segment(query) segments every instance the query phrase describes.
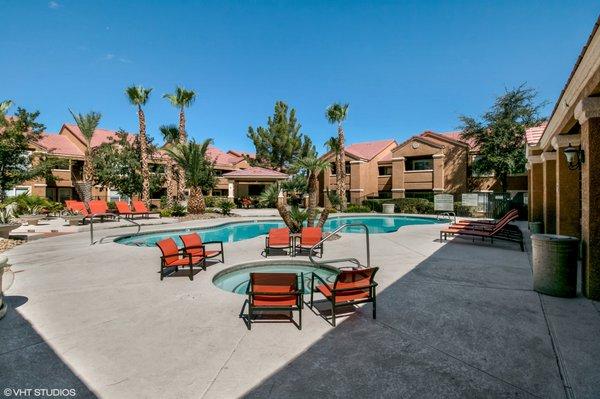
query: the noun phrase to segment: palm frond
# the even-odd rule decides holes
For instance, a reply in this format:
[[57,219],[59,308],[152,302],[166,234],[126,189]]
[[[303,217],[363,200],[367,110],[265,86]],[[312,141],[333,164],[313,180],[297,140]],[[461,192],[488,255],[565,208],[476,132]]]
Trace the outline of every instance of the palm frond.
[[69,111],[73,117],[79,129],[87,143],[89,145],[91,144],[91,140],[101,118],[101,114],[93,111],[91,111],[86,114],[80,114],[82,113],[75,114],[70,108]]
[[163,95],[163,98],[167,99],[174,107],[181,108],[186,108],[192,105],[196,98],[196,93],[192,90],[188,90],[180,86],[175,88],[175,93],[168,93]]
[[149,98],[152,88],[145,88],[140,85],[133,85],[125,88],[125,93],[130,103],[137,106],[141,106],[146,104]]
[[0,115],[5,115],[6,112],[13,104],[12,100],[6,100],[1,102],[0,103]]
[[165,143],[174,144],[172,143],[177,143],[179,139],[179,132],[178,127],[174,124],[170,124],[166,125],[162,125],[158,128],[162,136]]
[[337,123],[338,124],[344,121],[347,117],[349,105],[348,103],[343,104],[339,103],[335,103],[331,105],[326,109],[325,115],[329,123],[333,124]]

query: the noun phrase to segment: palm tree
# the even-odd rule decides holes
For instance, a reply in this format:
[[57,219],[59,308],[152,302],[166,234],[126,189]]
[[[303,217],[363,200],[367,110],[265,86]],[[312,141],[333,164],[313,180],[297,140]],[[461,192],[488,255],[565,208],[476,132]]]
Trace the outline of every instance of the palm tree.
[[190,190],[190,195],[188,203],[188,213],[196,214],[205,212],[205,202],[202,190],[209,190],[215,187],[216,180],[213,165],[206,157],[207,150],[213,139],[206,139],[202,144],[197,143],[193,140],[187,143],[180,143],[176,146],[166,150],[174,161],[185,171],[185,177],[186,183]]
[[[192,90],[188,90],[179,86],[175,88],[175,92],[171,94],[168,93],[163,95],[163,98],[167,99],[171,104],[179,110],[179,142],[184,144],[187,140],[187,136],[185,126],[186,122],[185,115],[185,108],[191,106],[195,100],[197,94]],[[184,172],[181,168],[177,168],[177,173],[179,181],[184,181]],[[178,191],[178,196],[183,199],[183,186],[181,186]]]
[[6,113],[6,112],[13,104],[12,100],[7,100],[0,102],[0,116],[4,116]]
[[[167,187],[167,207],[171,208],[173,205],[173,199],[177,196],[178,188],[174,187],[173,176],[173,164],[171,159],[169,157],[165,165],[165,183]],[[179,134],[177,126],[173,124],[168,125],[160,125],[159,130],[165,143],[165,148],[170,148],[176,145],[179,141]]]
[[70,108],[69,111],[73,117],[85,141],[86,148],[84,154],[83,180],[83,184],[76,184],[75,186],[82,200],[87,203],[92,199],[92,188],[94,176],[93,161],[93,156],[91,144],[92,138],[101,118],[101,114],[93,111],[86,114],[75,114]]
[[314,218],[318,202],[318,175],[328,167],[328,162],[315,156],[309,156],[299,160],[296,164],[296,167],[307,172],[308,187],[307,188],[309,198],[308,205],[308,218],[307,225],[311,228],[314,224]]
[[338,162],[336,174],[337,190],[341,200],[341,210],[345,211],[347,206],[345,176],[345,139],[343,126],[343,122],[347,117],[349,104],[334,103],[326,109],[326,119],[332,124],[337,124],[338,130],[338,141],[339,149]]
[[145,115],[142,106],[146,104],[149,98],[152,88],[145,88],[142,86],[131,85],[125,89],[125,93],[130,103],[137,107],[139,126],[139,136],[138,136],[141,154],[141,165],[142,187],[141,199],[149,208],[150,196],[150,176],[148,164],[148,143],[146,133],[146,128]]
[[[342,167],[341,158],[342,148],[340,145],[339,139],[336,137],[330,137],[325,143],[325,145],[329,151],[333,153],[335,157],[336,180],[336,184],[339,188],[339,176],[340,176],[338,171],[343,169]],[[335,192],[338,194],[337,198],[341,198],[339,194],[339,190]],[[341,208],[341,200],[339,205]],[[344,170],[345,173],[345,167]]]

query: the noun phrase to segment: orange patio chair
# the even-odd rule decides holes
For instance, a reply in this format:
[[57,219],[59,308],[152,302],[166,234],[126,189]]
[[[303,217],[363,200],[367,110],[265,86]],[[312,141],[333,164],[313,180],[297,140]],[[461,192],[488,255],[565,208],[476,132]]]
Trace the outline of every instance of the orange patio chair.
[[[91,200],[88,204],[90,211],[90,217],[95,214],[105,214],[110,212],[108,206],[107,202],[103,200]],[[109,217],[113,219],[114,219],[114,216],[109,216],[101,215],[100,218],[101,222],[103,222],[105,217]]]
[[[344,270],[337,275],[334,283],[330,284],[326,282],[313,271],[311,281],[311,288],[310,307],[314,308],[314,292],[320,292],[331,305],[331,325],[336,326],[336,309],[342,306],[353,305],[370,302],[373,304],[372,317],[376,319],[376,291],[377,283],[373,281],[378,268],[372,268]],[[319,281],[320,285],[315,285],[315,280]]]
[[193,267],[198,266],[206,271],[205,258],[201,256],[195,256],[190,253],[186,253],[184,249],[179,249],[175,241],[171,238],[168,238],[155,243],[160,249],[162,253],[161,259],[160,280],[163,280],[165,273],[165,269],[174,268],[174,269],[170,274],[178,271],[180,267],[189,267],[189,276],[190,280],[193,280]]
[[[320,241],[323,237],[323,233],[321,228],[317,227],[305,227],[301,230],[301,234],[299,238],[300,242],[296,242],[295,245],[296,253],[298,254],[304,251],[310,252],[311,248]],[[314,249],[314,253],[319,255],[321,258],[323,255],[323,243],[322,243]]]
[[[224,263],[224,258],[223,241],[209,241],[203,242],[199,234],[195,233],[190,234],[182,235],[179,236],[183,243],[185,252],[193,255],[194,256],[200,256],[208,259],[220,256],[223,263]],[[219,244],[221,249],[215,249],[209,250],[204,247],[211,244]]]
[[265,256],[268,257],[272,249],[283,250],[289,250],[289,254],[293,256],[293,250],[292,252],[293,245],[289,229],[287,228],[271,228],[268,235],[265,239]]
[[74,200],[65,200],[65,205],[68,210],[73,212],[82,214],[84,217],[88,217],[90,213],[88,211],[83,202]]
[[132,220],[135,215],[144,215],[144,213],[140,213],[138,212],[132,211],[128,203],[124,201],[115,201],[115,204],[117,208],[118,214],[125,217],[126,218],[131,218]]
[[149,219],[149,214],[156,214],[160,215],[160,212],[154,212],[150,211],[144,203],[144,202],[139,200],[135,200],[133,201],[132,202],[134,211],[138,214],[142,215]]
[[[245,304],[248,304],[248,313],[246,316],[246,324],[248,329],[251,330],[251,325],[255,320],[257,311],[261,312],[261,316],[266,311],[289,312],[289,320],[296,325],[300,331],[302,326],[303,291],[298,275],[294,273],[250,273],[250,279],[247,290],[248,298]],[[298,311],[299,315],[299,322],[295,323],[293,317],[293,311]],[[301,273],[300,280],[302,283],[305,279]],[[272,321],[269,318],[264,321]]]

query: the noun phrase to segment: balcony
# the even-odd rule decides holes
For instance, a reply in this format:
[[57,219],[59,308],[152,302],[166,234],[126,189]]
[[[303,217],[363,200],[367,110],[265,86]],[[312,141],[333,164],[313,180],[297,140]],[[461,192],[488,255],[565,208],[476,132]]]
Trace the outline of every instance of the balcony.
[[404,188],[407,190],[432,190],[433,186],[434,170],[418,170],[416,171],[404,171]]

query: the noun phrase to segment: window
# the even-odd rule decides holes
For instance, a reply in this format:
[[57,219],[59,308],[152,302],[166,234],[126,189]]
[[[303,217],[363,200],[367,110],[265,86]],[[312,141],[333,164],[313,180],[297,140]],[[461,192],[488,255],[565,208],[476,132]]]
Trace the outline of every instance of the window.
[[406,163],[406,170],[411,171],[416,171],[433,170],[433,159],[431,158],[417,158],[415,159],[408,159]]
[[29,194],[31,188],[27,187],[14,187],[13,189],[5,190],[5,195],[8,197],[12,197],[24,194]]
[[331,163],[330,164],[331,175],[336,175],[336,169],[337,171],[336,164],[333,162]]
[[[351,173],[351,166],[350,162],[346,162],[345,165],[345,171],[346,175],[350,175]],[[332,162],[330,165],[331,175],[336,175],[336,169],[337,171],[336,164]]]
[[379,191],[378,194],[378,198],[383,199],[387,199],[392,198],[392,192],[390,191]]
[[58,188],[58,202],[59,202],[63,203],[65,200],[69,200],[72,199],[72,189],[70,188]]
[[347,175],[351,174],[351,164],[348,162],[346,162],[345,165],[345,172]]
[[379,172],[379,176],[387,176],[392,175],[392,166],[379,166],[378,168]]

